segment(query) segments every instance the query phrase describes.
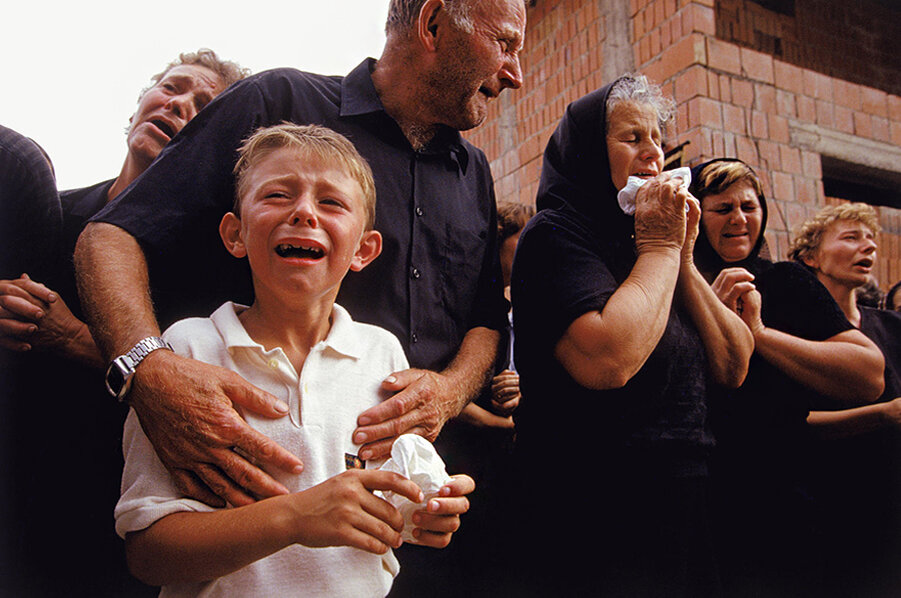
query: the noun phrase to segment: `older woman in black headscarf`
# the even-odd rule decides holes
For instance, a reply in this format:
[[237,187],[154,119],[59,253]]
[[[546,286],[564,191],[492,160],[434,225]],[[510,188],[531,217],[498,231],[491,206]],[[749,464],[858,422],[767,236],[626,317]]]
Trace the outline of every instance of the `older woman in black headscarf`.
[[744,386],[712,401],[712,423],[717,445],[713,463],[714,505],[724,581],[728,595],[800,595],[815,592],[812,585],[819,578],[816,540],[804,458],[809,439],[806,419],[811,409],[825,404],[852,405],[874,400],[881,393],[882,360],[877,347],[851,326],[831,296],[811,272],[796,262],[773,263],[760,256],[767,219],[767,204],[757,174],[743,161],[719,158],[694,168],[691,190],[701,203],[701,230],[695,246],[695,260],[724,304],[740,315],[754,335],[755,349]]
[[[718,301],[691,261],[700,211],[680,179],[663,173],[662,137],[673,116],[672,103],[642,76],[625,76],[571,104],[547,146],[537,201],[538,212],[522,233],[513,266],[512,293],[517,340],[515,352],[524,398],[517,417],[518,506],[518,549],[530,587],[570,595],[707,595],[716,585],[706,532],[704,495],[708,452],[713,442],[706,425],[706,388],[714,381],[736,387],[743,380],[752,345],[747,328]],[[624,212],[616,197],[631,177],[644,182],[635,199],[634,216]]]

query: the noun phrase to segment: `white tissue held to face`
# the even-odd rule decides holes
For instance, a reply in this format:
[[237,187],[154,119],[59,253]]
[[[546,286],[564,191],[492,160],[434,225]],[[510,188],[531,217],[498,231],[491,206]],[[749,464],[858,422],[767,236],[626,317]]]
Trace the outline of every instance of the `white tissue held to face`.
[[[629,176],[626,186],[619,190],[617,197],[620,206],[623,212],[629,215],[634,215],[635,211],[635,202],[638,189],[646,183],[649,179],[633,176]],[[688,167],[682,167],[664,172],[674,178],[682,178],[682,188],[688,188],[691,183],[691,169]],[[689,207],[686,203],[686,213]]]
[[395,472],[408,478],[419,486],[424,496],[424,500],[417,504],[403,496],[390,491],[375,492],[399,510],[404,519],[403,542],[418,543],[412,532],[415,527],[412,522],[413,513],[426,508],[429,500],[436,497],[441,487],[450,482],[452,478],[446,473],[445,465],[432,444],[422,437],[414,434],[405,434],[398,437],[393,444],[390,458],[379,469],[385,471]]

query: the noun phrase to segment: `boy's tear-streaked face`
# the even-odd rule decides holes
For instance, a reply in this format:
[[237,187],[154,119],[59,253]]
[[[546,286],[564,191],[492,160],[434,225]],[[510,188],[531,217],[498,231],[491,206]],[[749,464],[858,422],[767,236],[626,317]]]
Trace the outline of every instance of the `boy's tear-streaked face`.
[[365,227],[366,215],[362,190],[358,182],[340,167],[321,158],[292,149],[282,149],[275,151],[264,158],[248,172],[245,194],[242,198],[240,232],[241,242],[252,268],[255,285],[268,289],[284,288],[290,292],[301,291],[316,295],[336,291],[348,269],[358,270],[363,267],[359,254]]

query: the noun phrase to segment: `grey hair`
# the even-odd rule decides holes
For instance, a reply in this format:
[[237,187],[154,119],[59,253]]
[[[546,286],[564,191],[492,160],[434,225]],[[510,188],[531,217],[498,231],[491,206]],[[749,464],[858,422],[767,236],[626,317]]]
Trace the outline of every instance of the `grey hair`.
[[606,120],[609,128],[610,117],[614,108],[619,104],[628,103],[634,103],[648,105],[653,108],[657,115],[658,124],[662,132],[666,132],[668,127],[675,123],[676,111],[675,101],[664,95],[660,86],[649,81],[646,76],[631,73],[622,76],[614,83],[608,95],[606,106]]
[[[397,33],[403,33],[410,29],[416,21],[426,0],[391,0],[389,7],[385,30],[386,34]],[[444,0],[444,9],[449,15],[453,24],[458,28],[468,33],[472,33],[474,29],[470,11],[473,0]]]

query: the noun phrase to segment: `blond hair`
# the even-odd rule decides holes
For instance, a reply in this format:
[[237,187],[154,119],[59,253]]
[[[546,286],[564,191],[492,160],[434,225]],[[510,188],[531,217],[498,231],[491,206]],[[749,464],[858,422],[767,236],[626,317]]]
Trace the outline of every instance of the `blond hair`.
[[242,198],[246,193],[247,175],[261,160],[280,149],[292,149],[342,166],[348,175],[359,184],[363,194],[363,200],[366,217],[366,231],[374,228],[376,191],[371,169],[367,162],[347,138],[329,128],[317,125],[298,125],[285,122],[278,125],[260,128],[247,138],[239,149],[239,158],[234,168],[235,184],[235,201],[233,211],[239,218]]
[[868,228],[874,233],[878,233],[881,229],[875,209],[867,204],[857,202],[838,205],[828,206],[819,211],[813,218],[803,223],[796,232],[790,244],[788,258],[800,262],[816,253],[821,243],[823,235],[827,228],[836,221],[846,221],[859,222]]

